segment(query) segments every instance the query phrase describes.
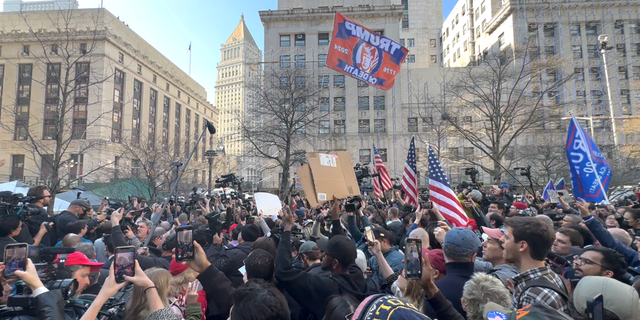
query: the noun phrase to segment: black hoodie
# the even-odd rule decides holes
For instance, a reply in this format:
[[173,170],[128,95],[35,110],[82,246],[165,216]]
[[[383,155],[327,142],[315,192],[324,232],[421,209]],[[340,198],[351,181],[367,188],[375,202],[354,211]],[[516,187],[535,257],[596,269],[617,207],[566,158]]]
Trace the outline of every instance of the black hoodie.
[[[333,276],[314,275],[304,271],[292,267],[291,246],[291,232],[287,232],[282,233],[280,242],[276,254],[275,277],[279,283],[300,305],[304,309],[308,310],[317,319],[321,319],[324,317],[327,299],[333,295],[350,294],[360,301],[364,300],[367,296],[367,284],[362,272],[355,264],[351,265],[347,274],[341,274]],[[336,228],[341,231],[341,227]]]

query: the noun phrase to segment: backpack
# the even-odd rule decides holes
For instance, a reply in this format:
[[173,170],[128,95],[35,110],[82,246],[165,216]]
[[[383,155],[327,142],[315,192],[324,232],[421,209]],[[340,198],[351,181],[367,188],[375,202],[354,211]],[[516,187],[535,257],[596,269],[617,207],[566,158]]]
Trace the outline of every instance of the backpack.
[[[542,288],[549,289],[555,292],[560,295],[565,302],[569,302],[569,293],[566,288],[566,285],[563,285],[563,288],[561,288],[554,283],[544,278],[537,278],[528,283],[522,290],[520,296],[530,288],[537,287]],[[518,296],[516,300],[517,301],[521,298]],[[564,278],[563,281],[564,284]]]

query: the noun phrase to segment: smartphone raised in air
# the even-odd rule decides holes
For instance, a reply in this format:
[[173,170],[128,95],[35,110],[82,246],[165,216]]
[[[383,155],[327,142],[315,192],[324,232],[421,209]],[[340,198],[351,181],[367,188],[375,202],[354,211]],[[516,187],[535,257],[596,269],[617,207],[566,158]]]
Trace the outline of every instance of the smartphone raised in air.
[[193,260],[194,255],[193,238],[193,230],[192,226],[185,226],[183,227],[178,227],[176,230],[177,239],[176,256],[176,262],[188,261]]
[[604,316],[603,315],[604,308],[603,307],[603,298],[602,294],[596,294],[596,295],[587,299],[587,319],[592,320],[603,320]]
[[13,273],[18,270],[23,271],[26,271],[27,260],[29,253],[29,245],[26,243],[15,243],[6,245],[4,253],[4,262],[5,266],[4,275],[5,278],[14,278],[18,277]]
[[135,256],[136,254],[134,246],[123,246],[121,247],[116,247],[114,255],[114,270],[116,283],[121,283],[125,281],[124,275],[131,277],[135,276]]
[[371,242],[376,239],[375,238],[372,230],[370,226],[366,226],[368,227],[365,227],[365,238],[367,242]]
[[422,276],[422,244],[421,239],[411,238],[407,238],[405,246],[405,275],[407,279],[420,279]]

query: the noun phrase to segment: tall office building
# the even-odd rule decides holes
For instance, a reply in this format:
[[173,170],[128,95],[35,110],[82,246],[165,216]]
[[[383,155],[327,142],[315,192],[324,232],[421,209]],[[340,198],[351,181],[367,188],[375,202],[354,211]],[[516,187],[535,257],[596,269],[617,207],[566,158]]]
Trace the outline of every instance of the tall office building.
[[[611,125],[611,115],[616,119],[616,140],[622,145],[627,138],[623,128],[626,122],[640,112],[640,26],[640,3],[636,1],[560,1],[556,0],[540,2],[522,1],[460,0],[442,26],[443,67],[460,67],[475,63],[491,50],[511,50],[515,47],[528,46],[529,56],[558,57],[566,61],[564,68],[557,70],[549,70],[542,81],[534,81],[532,88],[543,88],[545,84],[561,77],[573,75],[572,79],[560,90],[544,98],[546,106],[561,105],[566,106],[554,113],[547,129],[566,131],[567,121],[559,118],[568,117],[571,110],[575,116],[584,117],[584,126],[593,126],[597,144],[611,146],[614,142]],[[598,36],[604,34],[609,35],[607,59],[611,96],[607,96],[607,89],[604,60],[600,52]]]
[[400,0],[403,7],[403,14],[400,25],[400,44],[406,47],[410,51],[407,57],[407,67],[414,68],[436,67],[440,66],[439,55],[441,50],[439,38],[440,30],[443,20],[442,1],[428,0],[421,1],[417,0]]
[[[31,183],[51,178],[52,172],[51,163],[60,160],[67,164],[58,172],[61,178],[75,179],[81,177],[83,182],[107,182],[112,178],[125,178],[142,174],[142,164],[122,153],[122,145],[126,144],[133,148],[145,148],[170,154],[175,161],[184,161],[203,128],[205,121],[217,122],[218,110],[208,102],[205,89],[128,27],[105,9],[75,9],[70,11],[37,11],[29,13],[25,21],[21,15],[14,12],[0,13],[0,100],[2,107],[0,147],[5,154],[7,164],[0,169],[0,180],[25,180]],[[188,173],[192,182],[204,182],[207,168],[203,153],[214,144],[206,134],[194,157]],[[55,159],[55,142],[61,135],[66,147],[60,159]],[[72,17],[68,25],[54,25],[58,14]],[[93,174],[88,174],[104,166],[114,175],[106,178],[99,169]],[[37,36],[29,31],[29,26],[37,26]],[[64,132],[59,131],[58,121],[63,121]],[[63,31],[64,44],[59,42],[61,27]],[[73,62],[72,68],[66,69],[65,63]],[[34,145],[40,147],[39,152],[34,152]],[[66,113],[61,120],[60,109]]]
[[253,182],[257,180],[259,166],[257,160],[246,156],[246,145],[240,123],[244,118],[246,107],[254,103],[251,92],[250,86],[255,85],[256,78],[255,76],[261,67],[262,54],[246,25],[243,14],[239,23],[225,43],[221,45],[221,60],[217,67],[216,94],[216,105],[220,112],[220,116],[218,121],[219,136],[225,148],[226,154],[235,158],[237,166],[236,171],[249,182]]

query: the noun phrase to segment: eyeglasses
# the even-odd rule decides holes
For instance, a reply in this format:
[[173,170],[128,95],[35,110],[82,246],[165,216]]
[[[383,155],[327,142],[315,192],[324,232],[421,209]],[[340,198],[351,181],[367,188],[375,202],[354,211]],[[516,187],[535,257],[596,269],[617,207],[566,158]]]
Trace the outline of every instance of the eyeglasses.
[[574,262],[579,265],[596,265],[602,267],[600,268],[605,268],[600,264],[596,263],[593,261],[587,258],[583,258],[580,256],[576,256],[578,255],[574,256]]
[[346,315],[345,316],[345,320],[351,320],[351,318],[354,314],[354,312],[352,312]]

